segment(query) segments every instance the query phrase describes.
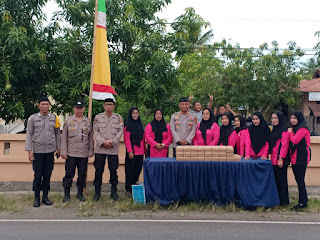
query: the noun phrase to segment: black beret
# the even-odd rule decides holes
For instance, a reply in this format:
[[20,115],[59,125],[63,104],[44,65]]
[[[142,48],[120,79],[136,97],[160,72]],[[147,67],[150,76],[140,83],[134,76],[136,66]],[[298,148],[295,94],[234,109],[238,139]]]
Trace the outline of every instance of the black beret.
[[47,96],[41,96],[40,98],[39,96],[39,101],[38,102],[40,103],[44,101],[46,101],[50,103],[49,98],[48,100]]
[[111,98],[107,98],[103,101],[106,102],[113,102],[114,104],[114,100]]
[[185,97],[181,97],[183,98],[180,98],[179,102],[189,102],[189,98]]

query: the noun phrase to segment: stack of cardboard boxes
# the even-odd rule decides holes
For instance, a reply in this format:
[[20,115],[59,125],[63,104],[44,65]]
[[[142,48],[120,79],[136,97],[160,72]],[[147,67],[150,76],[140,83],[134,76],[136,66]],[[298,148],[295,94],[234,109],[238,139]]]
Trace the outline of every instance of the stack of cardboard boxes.
[[234,154],[234,150],[232,146],[178,146],[176,149],[176,159],[179,161],[239,161],[242,159],[241,158],[238,154]]

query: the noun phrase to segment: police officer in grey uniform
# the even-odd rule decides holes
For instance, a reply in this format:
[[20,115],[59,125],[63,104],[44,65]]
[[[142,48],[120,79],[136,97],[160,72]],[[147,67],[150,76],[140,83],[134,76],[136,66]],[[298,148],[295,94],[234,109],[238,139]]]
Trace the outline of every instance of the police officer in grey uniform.
[[181,112],[177,112],[172,115],[170,123],[170,128],[172,133],[173,139],[173,157],[176,157],[176,147],[179,145],[191,145],[196,132],[197,126],[197,118],[195,114],[189,111],[190,105],[189,99],[187,98],[180,98],[179,107]]
[[67,118],[64,124],[61,140],[61,157],[66,160],[65,165],[65,176],[63,179],[64,195],[63,202],[66,202],[70,200],[70,190],[75,173],[76,167],[78,170],[78,175],[77,186],[78,190],[77,197],[80,201],[85,201],[85,197],[83,195],[83,189],[86,185],[86,175],[87,171],[88,159],[93,156],[93,144],[94,146],[93,137],[93,132],[89,118],[88,118],[83,115],[85,110],[84,102],[80,100],[75,102],[73,107],[74,115]]
[[123,134],[123,121],[121,116],[113,112],[115,107],[115,103],[113,99],[110,98],[106,99],[103,107],[105,112],[99,114],[95,117],[93,126],[95,141],[96,139],[94,167],[95,165],[95,178],[93,183],[95,186],[95,194],[93,198],[94,202],[100,200],[101,194],[102,176],[104,171],[105,161],[108,157],[108,166],[110,173],[111,194],[110,197],[115,200],[118,200],[117,190],[118,178],[117,171],[119,163],[119,149],[120,139]]
[[33,162],[34,173],[33,190],[35,192],[34,207],[40,207],[40,191],[43,190],[43,194],[42,203],[48,205],[52,205],[52,203],[47,196],[50,189],[50,180],[54,163],[54,152],[59,158],[60,154],[60,143],[61,139],[60,124],[55,114],[49,113],[50,102],[46,96],[39,97],[38,107],[40,111],[34,114],[28,119],[26,137],[25,150],[28,151],[28,157],[31,163]]

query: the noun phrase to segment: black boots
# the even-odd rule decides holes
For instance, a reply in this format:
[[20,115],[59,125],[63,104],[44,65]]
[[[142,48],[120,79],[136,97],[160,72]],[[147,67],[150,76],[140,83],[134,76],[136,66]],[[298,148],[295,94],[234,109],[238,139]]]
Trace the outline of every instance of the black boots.
[[[117,187],[116,185],[112,185],[111,187],[111,191],[110,198],[116,201],[120,198],[118,196],[117,193]],[[95,186],[95,194],[92,200],[95,201],[99,201],[101,197],[101,186]]]
[[48,195],[48,191],[43,191],[43,195],[42,202],[43,203],[46,205],[48,205],[48,206],[53,204],[52,201],[49,200]]
[[64,194],[63,203],[70,201],[70,187],[65,187],[64,190]]
[[101,186],[95,186],[95,194],[92,200],[95,201],[99,201],[101,196]]
[[117,193],[117,186],[116,185],[112,185],[111,187],[111,191],[110,198],[116,201],[120,198],[118,196]]
[[78,187],[78,192],[76,197],[77,197],[79,201],[84,202],[86,200],[84,196],[83,195],[83,188],[82,187]]
[[40,191],[35,191],[35,197],[33,205],[33,207],[40,207]]

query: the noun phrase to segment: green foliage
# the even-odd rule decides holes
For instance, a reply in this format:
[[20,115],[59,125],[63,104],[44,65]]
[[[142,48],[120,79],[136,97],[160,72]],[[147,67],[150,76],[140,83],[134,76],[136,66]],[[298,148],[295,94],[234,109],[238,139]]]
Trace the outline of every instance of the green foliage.
[[46,43],[41,26],[41,22],[44,18],[41,9],[47,1],[19,0],[21,1],[11,0],[1,1],[0,2],[0,96],[0,117],[8,122],[16,118],[26,119],[32,113],[36,111],[35,104],[40,94],[45,91],[44,88],[47,83],[46,78]]
[[[210,47],[201,49],[194,53],[184,56],[179,67],[179,80],[181,85],[185,86],[186,93],[194,95],[196,99],[204,103],[208,101],[207,93],[214,94],[214,100],[216,105],[229,103],[231,107],[246,106],[247,111],[251,112],[255,110],[266,111],[278,103],[282,102],[292,107],[296,105],[299,101],[298,85],[301,78],[297,72],[298,65],[297,60],[303,54],[293,41],[288,44],[288,49],[282,52],[278,48],[277,42],[272,42],[272,49],[267,52],[268,44],[263,44],[259,50],[250,49],[241,49],[239,45],[232,46],[225,41],[219,43],[215,43]],[[222,59],[218,58],[225,57]]]

